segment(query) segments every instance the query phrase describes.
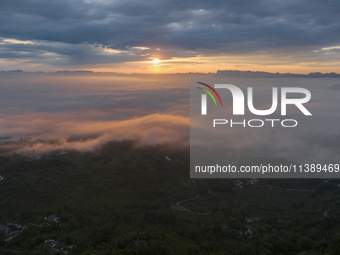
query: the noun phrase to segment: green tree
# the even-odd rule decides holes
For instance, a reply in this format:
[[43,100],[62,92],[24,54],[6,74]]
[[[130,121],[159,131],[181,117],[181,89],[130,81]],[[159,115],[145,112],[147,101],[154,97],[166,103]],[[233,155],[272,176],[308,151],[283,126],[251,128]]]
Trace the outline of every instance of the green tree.
[[103,244],[95,248],[92,247],[88,249],[83,253],[81,254],[88,255],[118,255],[117,251],[110,245],[106,243],[103,243]]

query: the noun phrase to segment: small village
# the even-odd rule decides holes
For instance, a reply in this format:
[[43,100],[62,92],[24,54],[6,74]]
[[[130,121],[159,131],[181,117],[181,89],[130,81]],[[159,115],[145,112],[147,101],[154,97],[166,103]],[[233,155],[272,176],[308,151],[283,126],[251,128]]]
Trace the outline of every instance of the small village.
[[[19,224],[10,222],[6,223],[0,224],[0,232],[4,237],[6,242],[10,241],[11,240],[17,236],[23,231],[28,228],[29,225],[37,227],[42,227],[44,224],[51,225],[48,223],[55,222],[60,224],[59,219],[59,217],[57,217],[53,214],[44,218],[44,222],[39,225],[31,223],[27,223],[27,224],[23,226]],[[52,239],[48,239],[44,241],[44,249],[48,251],[50,255],[51,254],[56,254],[67,255],[71,249],[75,248],[75,246],[73,245],[68,245],[62,242],[57,241]]]
[[67,255],[71,249],[75,248],[75,246],[73,245],[67,245],[66,243],[55,241],[57,240],[50,239],[48,239],[44,241],[44,249],[48,251],[50,255],[51,254],[54,254]]
[[258,179],[254,178],[250,179],[246,179],[243,181],[241,181],[238,179],[233,182],[234,184],[235,185],[239,187],[239,188],[243,188],[244,183],[248,185],[252,185],[256,183],[257,181],[258,183]]
[[0,231],[3,235],[5,237],[5,241],[8,241],[17,236],[22,232],[22,230],[26,229],[27,228],[26,224],[25,226],[22,226],[16,223],[12,223],[10,222],[3,225],[0,224]]
[[56,153],[26,153],[22,153],[21,156],[27,159],[25,160],[27,161],[34,161],[43,159],[43,157],[54,156],[60,156],[65,155],[68,153],[65,151],[60,151]]

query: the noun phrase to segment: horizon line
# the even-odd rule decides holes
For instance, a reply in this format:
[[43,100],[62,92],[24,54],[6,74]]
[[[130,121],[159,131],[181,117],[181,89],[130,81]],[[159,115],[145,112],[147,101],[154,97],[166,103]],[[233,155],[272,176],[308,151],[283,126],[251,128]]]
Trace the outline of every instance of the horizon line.
[[246,74],[256,74],[279,75],[297,75],[301,76],[318,75],[336,75],[340,77],[340,74],[335,72],[324,73],[320,72],[298,73],[292,73],[288,72],[284,73],[276,72],[258,71],[246,70],[231,70],[233,69],[225,70],[218,70],[215,72],[209,72],[205,73],[199,72],[174,73],[133,73],[111,72],[98,72],[90,70],[63,70],[51,71],[47,72],[41,71],[29,72],[18,69],[19,70],[10,70],[6,71],[1,69],[0,73],[14,73],[19,74],[17,73],[34,74],[51,74],[72,73],[95,74],[107,74],[130,75],[181,75],[194,74],[209,75],[213,75],[222,74],[227,72],[231,73]]

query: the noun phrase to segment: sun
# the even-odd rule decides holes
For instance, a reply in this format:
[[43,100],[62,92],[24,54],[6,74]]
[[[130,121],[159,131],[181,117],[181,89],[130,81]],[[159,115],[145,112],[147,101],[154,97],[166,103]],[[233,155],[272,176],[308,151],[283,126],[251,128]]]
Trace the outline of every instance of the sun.
[[157,64],[161,62],[159,59],[155,58],[152,62],[155,64]]

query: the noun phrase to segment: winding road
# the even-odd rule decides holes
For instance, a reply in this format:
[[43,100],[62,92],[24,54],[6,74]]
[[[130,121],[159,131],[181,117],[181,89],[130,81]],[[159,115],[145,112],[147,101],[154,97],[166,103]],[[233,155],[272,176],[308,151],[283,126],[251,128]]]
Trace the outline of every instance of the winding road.
[[187,199],[180,201],[175,205],[177,206],[172,206],[172,208],[182,211],[186,211],[192,214],[201,215],[209,215],[213,213],[195,213],[184,207],[180,205],[182,203],[187,201],[191,201],[197,199],[199,197],[199,193],[197,196],[193,198]]

